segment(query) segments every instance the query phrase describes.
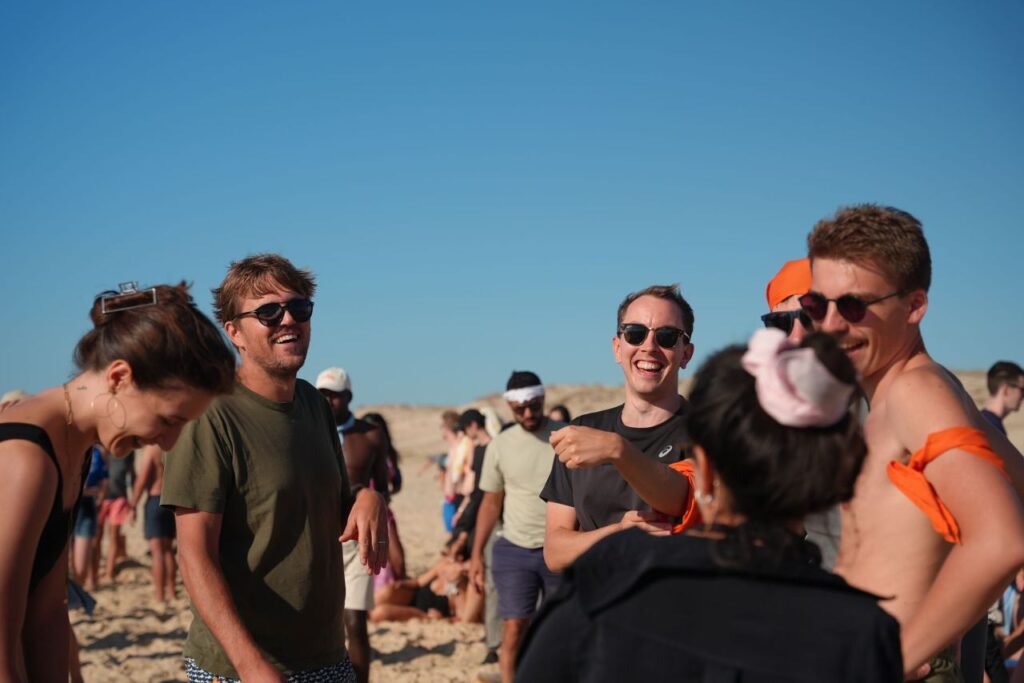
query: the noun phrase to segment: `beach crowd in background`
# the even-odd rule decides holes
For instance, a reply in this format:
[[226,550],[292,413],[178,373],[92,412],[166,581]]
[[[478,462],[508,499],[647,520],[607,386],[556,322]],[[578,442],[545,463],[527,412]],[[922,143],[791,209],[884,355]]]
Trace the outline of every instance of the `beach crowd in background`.
[[[996,358],[987,374],[988,400],[978,407],[956,377],[928,355],[921,331],[932,281],[931,254],[921,222],[901,209],[868,204],[839,209],[809,231],[806,254],[782,265],[766,286],[763,325],[746,343],[717,350],[698,369],[687,397],[679,393],[679,374],[693,358],[698,316],[679,285],[640,283],[618,303],[611,338],[624,383],[618,406],[574,416],[565,405],[550,405],[543,380],[532,370],[512,367],[502,394],[509,421],[488,405],[445,411],[438,426],[447,449],[413,468],[399,455],[388,420],[378,412],[355,414],[353,378],[342,366],[324,368],[311,384],[297,378],[311,343],[316,290],[315,274],[278,254],[250,255],[232,263],[213,294],[214,322],[200,312],[186,283],[149,286],[128,283],[96,297],[90,312],[94,327],[76,344],[76,376],[34,395],[9,391],[0,404],[0,453],[7,475],[0,482],[0,681],[82,681],[79,651],[67,610],[93,610],[96,585],[114,584],[127,560],[150,565],[154,606],[178,599],[179,574],[194,615],[180,657],[182,681],[369,681],[374,652],[369,625],[415,620],[481,624],[487,656],[465,678],[486,681],[1024,681],[1024,504],[1024,463],[1002,424],[1024,402],[1024,368]],[[393,501],[411,476],[436,476],[439,509],[423,509],[448,535],[429,566],[411,571]],[[128,558],[124,529],[141,524],[149,556]]]

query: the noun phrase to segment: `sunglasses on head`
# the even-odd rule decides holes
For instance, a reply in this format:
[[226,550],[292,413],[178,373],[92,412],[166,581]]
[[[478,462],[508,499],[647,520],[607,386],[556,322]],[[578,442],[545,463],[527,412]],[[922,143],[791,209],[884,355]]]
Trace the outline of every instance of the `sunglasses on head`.
[[792,332],[796,320],[799,319],[801,323],[806,329],[810,330],[811,326],[811,321],[808,315],[802,310],[772,312],[761,316],[761,319],[766,328],[775,328],[781,330],[788,335]]
[[309,299],[293,299],[286,302],[273,302],[262,305],[250,311],[239,313],[235,319],[250,316],[255,317],[263,326],[274,327],[280,324],[283,319],[286,309],[296,323],[304,323],[312,317],[314,303]]
[[799,301],[802,311],[815,321],[820,322],[826,317],[829,303],[834,301],[840,315],[847,321],[851,323],[861,322],[866,315],[868,307],[872,305],[893,297],[905,295],[906,291],[902,290],[870,300],[865,300],[855,295],[846,294],[834,299],[830,299],[817,292],[810,292],[800,297]]
[[[683,330],[674,327],[664,326],[653,330],[656,343],[663,348],[673,348],[682,336],[688,344],[690,338],[689,334]],[[644,343],[651,329],[639,323],[628,323],[620,326],[619,330],[623,339],[632,346],[638,346]]]

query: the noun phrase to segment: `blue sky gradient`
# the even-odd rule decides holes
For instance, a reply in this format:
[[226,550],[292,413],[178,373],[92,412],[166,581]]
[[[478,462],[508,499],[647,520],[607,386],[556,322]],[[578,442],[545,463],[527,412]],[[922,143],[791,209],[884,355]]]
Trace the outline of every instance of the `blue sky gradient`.
[[0,8],[0,277],[12,324],[0,342],[0,388],[38,390],[67,379],[93,294],[129,279],[146,284],[188,279],[204,311],[230,260],[274,250],[317,272],[319,287],[310,356],[300,376],[310,379],[328,364],[350,369],[357,402],[459,403],[502,388],[512,368],[536,370],[546,382],[620,383],[610,350],[616,305],[626,293],[652,283],[679,282],[696,310],[696,364],[711,350],[746,338],[759,324],[765,284],[785,259],[801,256],[809,227],[842,204],[874,201],[906,208],[922,220],[933,251],[934,281],[924,335],[931,353],[952,368],[984,368],[1000,357],[1024,362],[1020,286],[1024,231],[1018,205],[1024,186],[1024,6],[1020,2],[662,3],[386,3],[4,3]]

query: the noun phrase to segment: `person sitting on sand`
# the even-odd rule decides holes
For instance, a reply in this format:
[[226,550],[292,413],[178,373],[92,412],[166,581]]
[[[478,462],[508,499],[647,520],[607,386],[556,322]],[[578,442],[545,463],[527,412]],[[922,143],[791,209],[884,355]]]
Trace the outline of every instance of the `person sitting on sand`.
[[235,360],[216,327],[194,305],[185,283],[139,290],[127,282],[120,293],[108,293],[95,298],[90,314],[94,327],[79,340],[73,357],[80,372],[68,382],[42,392],[0,413],[0,458],[5,470],[0,482],[0,610],[0,680],[67,681],[69,676],[70,628],[66,603],[68,539],[92,444],[98,444],[118,458],[145,444],[157,444],[168,450],[176,442],[185,424],[202,414],[215,396],[232,390]]
[[482,623],[484,606],[483,597],[468,579],[470,563],[442,557],[430,570],[416,578],[397,580],[375,592],[375,606],[370,612],[369,617],[372,622],[446,618],[465,623]]
[[714,354],[697,373],[686,423],[695,459],[694,492],[704,524],[680,536],[657,537],[635,529],[608,536],[582,555],[564,574],[563,587],[542,610],[525,639],[517,666],[518,680],[542,683],[553,681],[743,681],[747,683],[812,681],[885,683],[903,681],[898,622],[878,606],[879,597],[852,588],[844,580],[820,568],[820,552],[799,533],[805,515],[850,499],[868,449],[852,406],[857,403],[856,373],[834,339],[821,333],[810,335],[795,349],[777,328],[757,331],[747,348],[734,346]]

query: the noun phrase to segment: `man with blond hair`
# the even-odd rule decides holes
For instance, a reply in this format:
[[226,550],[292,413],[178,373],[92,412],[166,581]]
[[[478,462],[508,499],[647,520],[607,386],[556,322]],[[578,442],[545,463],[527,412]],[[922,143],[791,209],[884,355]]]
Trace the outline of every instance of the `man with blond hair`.
[[799,299],[803,310],[818,328],[835,336],[860,373],[870,409],[864,428],[869,450],[851,502],[842,509],[842,538],[835,570],[855,587],[892,598],[881,603],[901,624],[904,669],[911,678],[927,675],[930,681],[963,681],[952,653],[961,636],[987,612],[1015,570],[1024,564],[1024,516],[1019,495],[1024,489],[1024,468],[1018,451],[982,417],[957,379],[928,355],[919,327],[928,309],[931,274],[930,252],[919,221],[904,211],[870,204],[845,208],[817,224],[807,239],[812,269],[812,289]]
[[358,539],[360,556],[369,571],[377,572],[387,559],[387,526],[385,505],[380,495],[366,488],[351,487],[330,407],[313,386],[296,378],[309,350],[315,286],[313,275],[275,254],[261,254],[233,263],[222,285],[214,290],[216,315],[241,358],[233,394],[216,399],[202,417],[186,426],[175,448],[166,455],[162,504],[175,508],[181,573],[192,602],[193,619],[184,650],[188,681],[332,681],[355,683],[345,647],[343,615],[345,589],[341,541]]

